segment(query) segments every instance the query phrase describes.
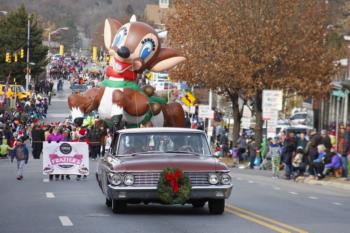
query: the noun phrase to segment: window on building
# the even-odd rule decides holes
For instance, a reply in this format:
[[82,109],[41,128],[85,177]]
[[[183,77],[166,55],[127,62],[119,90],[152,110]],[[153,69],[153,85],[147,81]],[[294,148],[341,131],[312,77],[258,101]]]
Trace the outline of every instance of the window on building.
[[159,7],[162,8],[168,8],[169,6],[169,0],[159,0]]

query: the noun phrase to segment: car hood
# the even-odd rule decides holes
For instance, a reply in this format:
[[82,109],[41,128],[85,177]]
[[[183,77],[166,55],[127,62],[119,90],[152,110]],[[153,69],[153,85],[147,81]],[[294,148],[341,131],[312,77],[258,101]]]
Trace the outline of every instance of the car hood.
[[217,158],[209,157],[201,157],[196,155],[186,154],[162,154],[160,155],[140,155],[119,157],[113,161],[115,161],[113,165],[114,170],[120,172],[132,172],[155,171],[161,171],[168,167],[172,167],[180,169],[184,171],[218,171],[229,170],[224,164],[218,162]]

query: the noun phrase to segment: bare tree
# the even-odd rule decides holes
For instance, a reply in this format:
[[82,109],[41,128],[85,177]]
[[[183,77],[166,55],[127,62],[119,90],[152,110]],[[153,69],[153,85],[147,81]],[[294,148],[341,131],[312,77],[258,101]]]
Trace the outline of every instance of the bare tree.
[[257,143],[261,142],[262,136],[262,93],[264,89],[279,89],[305,96],[321,97],[327,95],[334,70],[334,53],[326,44],[327,27],[326,18],[326,6],[324,2],[313,0],[249,0],[245,1],[237,0],[214,0],[210,1],[194,0],[176,0],[173,5],[177,13],[168,18],[169,37],[173,46],[178,46],[187,57],[188,62],[180,66],[173,72],[172,76],[194,83],[204,82],[208,87],[226,91],[233,104],[233,114],[235,122],[233,141],[237,138],[240,126],[241,111],[238,107],[238,97],[253,100],[253,107],[256,118],[256,127]]

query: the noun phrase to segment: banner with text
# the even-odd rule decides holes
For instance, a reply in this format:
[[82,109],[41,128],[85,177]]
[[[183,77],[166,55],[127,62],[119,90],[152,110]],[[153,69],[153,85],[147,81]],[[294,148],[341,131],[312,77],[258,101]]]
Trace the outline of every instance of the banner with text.
[[62,142],[58,143],[54,142],[49,143],[44,141],[43,150],[43,175],[64,174],[89,175],[89,152],[88,145],[84,142]]

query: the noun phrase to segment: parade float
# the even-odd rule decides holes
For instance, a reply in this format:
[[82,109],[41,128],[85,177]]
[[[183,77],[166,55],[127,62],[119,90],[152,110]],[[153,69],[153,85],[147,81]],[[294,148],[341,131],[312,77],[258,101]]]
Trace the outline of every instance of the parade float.
[[105,46],[110,56],[109,64],[106,68],[105,73],[105,79],[101,82],[100,86],[89,89],[81,95],[73,94],[68,97],[68,105],[71,112],[72,119],[77,125],[81,125],[88,114],[94,111],[98,112],[99,118],[105,121],[109,128],[116,130],[123,128],[152,127],[185,127],[184,112],[180,103],[169,103],[164,99],[154,95],[155,91],[153,87],[148,85],[141,88],[136,82],[139,75],[146,70],[157,72],[161,72],[172,68],[186,59],[175,50],[170,48],[161,48],[161,42],[156,32],[152,27],[145,23],[141,22],[137,22],[135,17],[132,17],[129,22],[123,25],[115,19],[109,18],[105,20],[104,37]]

